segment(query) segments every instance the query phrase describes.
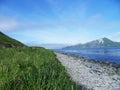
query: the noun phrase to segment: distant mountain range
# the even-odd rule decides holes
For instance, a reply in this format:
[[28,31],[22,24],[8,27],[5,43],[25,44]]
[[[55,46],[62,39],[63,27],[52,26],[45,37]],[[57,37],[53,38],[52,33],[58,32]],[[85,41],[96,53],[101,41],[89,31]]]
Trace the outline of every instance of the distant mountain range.
[[25,45],[18,41],[14,39],[13,39],[6,35],[1,32],[0,33],[0,48],[6,48],[19,47],[25,46]]
[[60,49],[65,47],[69,45],[63,44],[40,44],[39,46],[49,49]]
[[69,46],[62,49],[65,49],[78,48],[99,48],[112,47],[120,47],[120,42],[116,42],[104,37],[105,38],[101,38],[97,40],[96,40],[83,44],[79,44],[71,46]]
[[[83,44],[79,44],[71,46],[67,46],[66,44],[41,44],[38,46],[44,47],[50,49],[57,49],[61,48],[65,49],[78,48],[98,48],[113,47],[120,47],[120,42],[116,42],[104,37],[105,38],[103,38],[96,40]],[[0,33],[0,48],[4,48],[11,47],[9,48],[14,47],[19,47],[26,46],[24,44],[14,39],[13,39],[6,35],[1,32]]]

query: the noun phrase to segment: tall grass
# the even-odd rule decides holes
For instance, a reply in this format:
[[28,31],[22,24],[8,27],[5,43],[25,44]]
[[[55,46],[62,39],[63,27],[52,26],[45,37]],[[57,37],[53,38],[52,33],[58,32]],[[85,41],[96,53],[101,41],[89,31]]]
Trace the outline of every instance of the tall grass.
[[73,83],[71,79],[67,74],[64,66],[62,66],[60,62],[57,60],[55,55],[52,51],[44,49],[45,48],[26,47],[22,47],[24,48],[14,48],[4,49],[0,49],[0,90],[78,90],[78,86],[74,83]]

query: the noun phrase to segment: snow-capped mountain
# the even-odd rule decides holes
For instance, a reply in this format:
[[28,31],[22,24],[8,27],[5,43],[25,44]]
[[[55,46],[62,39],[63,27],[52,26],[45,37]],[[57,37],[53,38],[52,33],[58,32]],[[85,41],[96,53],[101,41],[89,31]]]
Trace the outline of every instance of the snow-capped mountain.
[[101,38],[97,40],[96,40],[83,44],[78,44],[73,46],[69,46],[63,49],[74,48],[96,48],[109,47],[120,47],[120,42],[115,42],[109,39],[104,37],[105,38]]

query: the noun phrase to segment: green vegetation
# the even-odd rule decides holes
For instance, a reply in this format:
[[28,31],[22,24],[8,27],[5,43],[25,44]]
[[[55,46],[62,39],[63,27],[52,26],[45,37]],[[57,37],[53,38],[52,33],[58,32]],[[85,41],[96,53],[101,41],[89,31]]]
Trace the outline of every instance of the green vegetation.
[[[61,63],[57,60],[55,55],[52,51],[44,49],[45,48],[29,47],[22,47],[20,48],[8,48],[0,49],[0,90],[78,90],[78,86],[74,83],[72,82],[71,78],[67,75],[65,67],[61,65]],[[80,87],[79,88],[80,90]]]
[[0,33],[0,48],[7,47],[20,47],[24,46],[22,43],[16,40],[9,37],[1,32]]

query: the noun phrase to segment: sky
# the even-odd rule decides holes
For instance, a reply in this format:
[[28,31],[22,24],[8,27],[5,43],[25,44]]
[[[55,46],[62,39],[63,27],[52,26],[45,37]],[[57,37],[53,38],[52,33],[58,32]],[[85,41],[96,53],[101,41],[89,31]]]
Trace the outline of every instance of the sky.
[[120,43],[120,0],[0,0],[0,31],[8,35],[13,38],[18,40],[28,45],[35,45],[52,43],[57,44],[73,44],[84,43],[93,40],[98,39],[103,37],[107,37],[115,41],[119,41]]

